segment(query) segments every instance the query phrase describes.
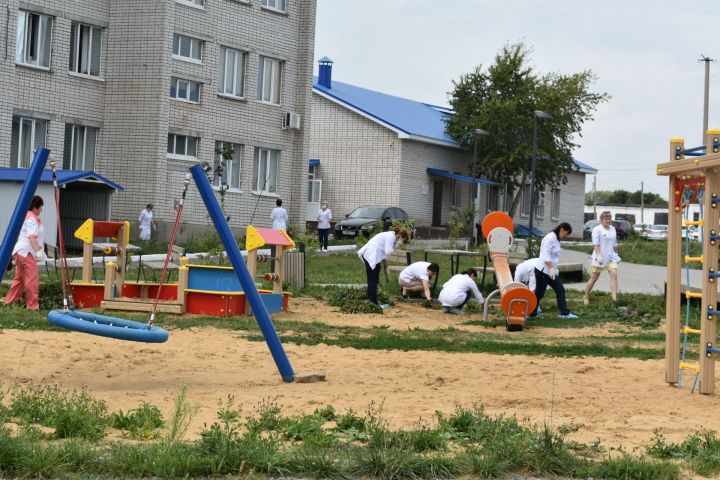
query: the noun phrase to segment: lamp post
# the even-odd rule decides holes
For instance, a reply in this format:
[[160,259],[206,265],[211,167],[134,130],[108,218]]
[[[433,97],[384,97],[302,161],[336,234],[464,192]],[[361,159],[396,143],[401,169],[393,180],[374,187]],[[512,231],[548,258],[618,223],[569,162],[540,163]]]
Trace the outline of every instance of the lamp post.
[[537,119],[552,120],[553,116],[551,114],[535,109],[533,119],[533,145],[531,165],[530,202],[528,244],[527,252],[529,257],[532,250],[533,226],[534,220],[535,198],[535,177],[536,167],[537,145]]
[[[473,186],[472,190],[474,202],[474,215],[471,236],[475,245],[477,245],[479,240],[477,226],[479,222],[480,208],[479,185],[473,181]],[[472,176],[474,180],[477,175],[477,141],[479,136],[488,136],[491,134],[487,131],[482,129],[475,129],[473,133],[474,135],[473,162],[472,160]]]

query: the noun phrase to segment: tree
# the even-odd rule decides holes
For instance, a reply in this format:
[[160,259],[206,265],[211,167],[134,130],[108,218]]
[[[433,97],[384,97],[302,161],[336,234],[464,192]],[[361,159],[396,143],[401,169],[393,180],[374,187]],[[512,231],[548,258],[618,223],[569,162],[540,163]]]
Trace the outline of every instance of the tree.
[[[667,206],[667,201],[663,199],[660,195],[650,192],[642,192],[638,190],[632,193],[625,190],[617,190],[613,191],[595,191],[595,201],[600,204],[623,205],[641,205],[641,195],[645,205]],[[593,193],[588,191],[585,195],[585,205],[593,205]]]
[[573,140],[581,136],[582,124],[593,119],[592,115],[599,104],[609,99],[608,94],[589,92],[590,86],[595,80],[594,74],[589,70],[569,75],[554,73],[539,75],[529,64],[530,49],[522,43],[505,45],[496,56],[493,64],[486,70],[479,66],[453,83],[454,89],[449,95],[449,101],[455,113],[447,118],[446,132],[465,148],[472,149],[475,139],[473,133],[478,127],[487,130],[491,135],[478,138],[478,175],[503,184],[514,193],[509,214],[514,215],[523,186],[529,182],[531,169],[534,110],[541,110],[553,114],[553,121],[538,121],[538,140],[536,178],[536,192],[543,191],[547,186],[554,187],[567,182],[567,174],[573,170],[572,151],[578,146]]

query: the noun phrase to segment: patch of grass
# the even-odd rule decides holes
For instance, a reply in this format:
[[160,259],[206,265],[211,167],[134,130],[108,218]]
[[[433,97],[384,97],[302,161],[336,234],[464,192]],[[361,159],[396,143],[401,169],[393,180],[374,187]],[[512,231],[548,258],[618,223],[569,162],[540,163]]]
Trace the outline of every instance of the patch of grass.
[[627,480],[674,480],[680,478],[680,468],[674,463],[653,461],[649,459],[632,457],[626,453],[621,456],[616,458],[606,458],[600,463],[589,468],[589,476],[596,478],[603,478]]
[[143,402],[137,409],[129,410],[126,415],[122,410],[113,413],[110,422],[112,427],[119,430],[123,430],[128,437],[137,440],[146,440],[158,437],[158,429],[162,428],[165,424],[161,412],[156,406]]
[[657,430],[654,435],[652,444],[646,450],[651,457],[662,459],[683,459],[692,471],[706,477],[717,476],[720,472],[720,442],[715,431],[702,430],[686,437],[680,444],[667,443],[661,432]]

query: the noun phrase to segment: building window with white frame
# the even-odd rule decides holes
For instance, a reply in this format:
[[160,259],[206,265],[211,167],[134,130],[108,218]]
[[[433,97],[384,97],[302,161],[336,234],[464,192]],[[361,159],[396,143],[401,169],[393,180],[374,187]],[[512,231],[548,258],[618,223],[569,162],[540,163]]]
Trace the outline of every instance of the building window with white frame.
[[527,217],[530,215],[530,197],[531,199],[530,190],[530,186],[531,185],[527,184],[522,187],[521,198],[521,202],[520,215]]
[[70,63],[69,68],[71,72],[94,77],[100,77],[101,73],[101,59],[102,37],[103,30],[99,27],[73,22],[71,26],[71,40]]
[[253,187],[253,191],[264,193],[277,193],[277,175],[278,163],[280,151],[271,149],[261,148],[255,148],[255,159]]
[[461,184],[459,180],[453,178],[451,181],[451,206],[456,207],[460,207],[461,201]]
[[67,124],[65,128],[65,138],[64,149],[63,168],[67,170],[94,170],[96,154],[96,147],[99,130],[98,128]]
[[12,120],[11,139],[11,150],[10,167],[29,168],[35,149],[46,146],[46,141],[48,121],[39,119],[17,116],[13,116]]
[[197,7],[204,8],[205,2],[205,0],[175,0],[177,4],[178,3]]
[[281,101],[282,73],[283,62],[281,60],[260,56],[258,92],[258,100],[265,102],[279,105]]
[[218,92],[224,95],[228,95],[240,98],[244,97],[246,61],[247,56],[246,52],[224,47],[220,47],[220,74],[218,84]]
[[177,100],[193,103],[198,103],[199,101],[200,83],[175,77],[171,77],[170,97]]
[[[229,189],[240,190],[240,179],[242,151],[242,145],[233,143],[218,141],[216,144],[215,153],[214,172],[221,172],[213,177],[213,185],[219,187],[226,185]],[[222,161],[222,170],[220,167]]]
[[173,57],[184,60],[198,63],[202,62],[203,41],[189,36],[178,34],[173,34]]
[[167,152],[169,157],[178,159],[191,160],[197,160],[197,156],[199,139],[196,137],[177,134],[169,134],[168,139]]
[[560,216],[560,189],[554,188],[552,191],[552,199],[551,214],[551,218],[555,220],[559,220]]
[[267,8],[281,12],[286,12],[286,0],[262,0],[262,6]]
[[497,211],[499,206],[498,201],[500,193],[499,187],[494,185],[488,185],[487,191],[486,202],[486,208],[487,212]]
[[545,196],[546,198],[545,192],[536,192],[535,205],[535,218],[541,219],[545,217]]
[[21,10],[18,14],[18,19],[16,43],[16,63],[18,64],[49,69],[51,61],[51,51],[53,20],[51,16]]

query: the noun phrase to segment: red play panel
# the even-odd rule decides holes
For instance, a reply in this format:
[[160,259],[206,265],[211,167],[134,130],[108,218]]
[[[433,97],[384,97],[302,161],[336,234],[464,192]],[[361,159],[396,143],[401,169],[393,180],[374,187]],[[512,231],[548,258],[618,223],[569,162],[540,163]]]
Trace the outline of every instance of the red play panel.
[[281,231],[270,228],[262,227],[255,227],[255,228],[267,245],[274,245],[286,247],[291,247],[292,243],[288,239]]

